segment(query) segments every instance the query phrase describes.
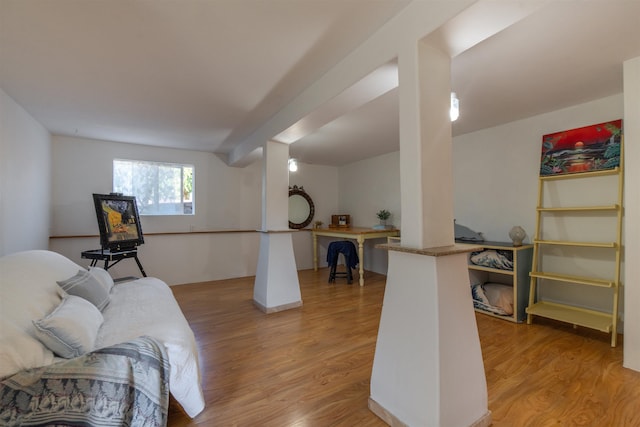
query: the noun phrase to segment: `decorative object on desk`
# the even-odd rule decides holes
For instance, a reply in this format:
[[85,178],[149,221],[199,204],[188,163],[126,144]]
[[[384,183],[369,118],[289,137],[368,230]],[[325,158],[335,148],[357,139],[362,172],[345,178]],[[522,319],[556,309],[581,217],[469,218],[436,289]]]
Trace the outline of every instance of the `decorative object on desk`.
[[622,119],[559,132],[543,136],[540,172],[540,176],[576,173],[612,169],[620,165],[622,130]]
[[289,187],[289,228],[294,229],[300,229],[305,227],[311,223],[315,213],[315,206],[310,196],[306,192],[302,186],[293,185],[295,186]]
[[390,218],[391,214],[388,210],[384,209],[382,209],[376,213],[377,218],[380,220],[380,224],[382,225],[386,225],[386,221]]
[[522,246],[524,238],[526,237],[526,233],[524,229],[522,227],[518,226],[514,226],[509,232],[509,236],[512,240],[513,242],[513,246],[517,247],[518,246]]
[[323,223],[322,221],[318,220],[314,222],[314,228],[318,228],[317,229],[322,227]]
[[339,214],[337,215],[332,215],[331,218],[331,223],[329,224],[329,228],[350,228],[351,226],[351,220],[350,215],[344,214]]
[[100,240],[102,248],[116,251],[133,249],[144,243],[142,228],[140,223],[137,205],[135,197],[131,196],[125,196],[119,193],[105,194],[94,194],[93,195],[94,202],[100,234]]

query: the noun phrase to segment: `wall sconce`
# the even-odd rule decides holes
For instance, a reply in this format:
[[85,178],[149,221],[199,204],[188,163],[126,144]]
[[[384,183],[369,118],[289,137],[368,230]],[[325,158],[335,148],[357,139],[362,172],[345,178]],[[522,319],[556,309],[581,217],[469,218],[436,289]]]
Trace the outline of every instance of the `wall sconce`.
[[455,92],[451,92],[450,113],[450,118],[452,122],[458,119],[459,115],[459,101]]
[[288,168],[290,172],[296,172],[298,169],[298,164],[296,159],[292,158],[291,157],[288,161]]

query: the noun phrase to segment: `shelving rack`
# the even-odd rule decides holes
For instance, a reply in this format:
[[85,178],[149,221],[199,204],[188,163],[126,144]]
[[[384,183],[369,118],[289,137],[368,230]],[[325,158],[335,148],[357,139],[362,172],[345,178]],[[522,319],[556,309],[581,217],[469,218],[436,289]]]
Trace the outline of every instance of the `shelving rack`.
[[468,269],[472,270],[485,272],[489,281],[512,286],[513,298],[513,315],[498,315],[475,307],[475,311],[480,312],[498,318],[518,323],[523,322],[526,317],[525,309],[528,301],[529,289],[527,285],[527,277],[531,269],[532,255],[533,245],[527,244],[520,246],[515,246],[511,243],[503,242],[480,242],[473,246],[480,246],[484,249],[491,249],[512,252],[513,266],[513,270],[506,270],[475,265],[470,262],[468,264]]
[[[618,304],[620,281],[621,239],[622,220],[623,174],[622,168],[623,160],[621,146],[620,166],[614,169],[560,175],[540,176],[539,182],[536,227],[530,280],[529,303],[527,309],[527,323],[531,324],[534,316],[546,317],[571,324],[575,327],[580,326],[598,330],[611,334],[611,346],[615,348],[617,337]],[[617,199],[615,203],[600,205],[563,207],[544,206],[544,189],[551,181],[570,180],[584,180],[613,175],[617,176]],[[614,263],[612,277],[605,278],[545,271],[541,257],[541,249],[553,247],[568,247],[610,251],[614,251]],[[561,216],[568,221],[579,215],[615,215],[615,229],[609,241],[583,241],[542,238],[543,213],[549,216]],[[569,304],[537,299],[537,286],[557,286],[558,283],[565,283],[610,289],[610,295],[612,299],[611,312],[606,312]],[[566,264],[571,264],[572,259],[568,259]]]

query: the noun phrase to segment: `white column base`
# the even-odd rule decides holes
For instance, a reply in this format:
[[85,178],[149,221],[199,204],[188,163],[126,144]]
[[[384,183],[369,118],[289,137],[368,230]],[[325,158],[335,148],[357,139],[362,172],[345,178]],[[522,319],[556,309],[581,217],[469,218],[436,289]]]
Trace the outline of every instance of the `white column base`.
[[254,290],[254,304],[264,312],[272,313],[302,306],[301,295],[294,254],[291,233],[287,232],[263,232],[261,235],[259,255]]
[[[392,414],[379,404],[372,399],[370,397],[368,403],[368,408],[375,414],[380,418],[387,424],[392,427],[410,427],[398,419]],[[492,423],[492,419],[491,412],[487,411],[484,415],[470,425],[469,427],[489,427]]]
[[434,257],[415,253],[389,251],[389,268],[371,379],[370,409],[391,425],[426,426],[476,426],[479,421],[490,419],[485,374],[469,283],[466,253]]

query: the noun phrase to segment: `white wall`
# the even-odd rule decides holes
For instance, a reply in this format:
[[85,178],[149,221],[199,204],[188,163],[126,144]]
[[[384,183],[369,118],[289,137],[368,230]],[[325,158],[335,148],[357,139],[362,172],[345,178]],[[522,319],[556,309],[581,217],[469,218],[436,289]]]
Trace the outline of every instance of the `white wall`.
[[339,169],[339,207],[345,212],[339,212],[351,215],[352,224],[359,227],[371,227],[379,222],[375,213],[382,209],[388,209],[392,215],[387,223],[400,227],[400,207],[399,151],[391,153],[352,163]]
[[[625,153],[626,160],[625,175],[625,211],[626,215],[624,228],[626,237],[625,252],[625,257],[630,260],[640,260],[640,224],[638,220],[640,216],[640,193],[636,186],[640,181],[640,169],[632,166],[640,160],[640,56],[624,63]],[[635,370],[640,371],[640,264],[636,262],[627,262],[625,266],[625,275],[627,279],[623,288],[625,301],[627,301],[625,313],[625,323],[627,327],[625,331],[624,348],[624,366]]]
[[457,222],[483,234],[488,241],[509,241],[508,232],[513,225],[521,225],[529,235],[525,241],[529,242],[535,231],[535,215],[542,135],[622,118],[623,114],[623,98],[621,94],[606,98],[468,134],[454,138],[454,211]]
[[[401,224],[399,156],[399,152],[394,152],[340,167],[338,188],[339,198],[339,211],[334,212],[335,214],[342,213],[351,215],[352,225],[360,227],[371,227],[379,223],[375,213],[382,209],[388,209],[392,215],[388,221],[388,225],[393,225],[399,228]],[[386,242],[377,239],[365,241],[365,256],[364,269],[372,271],[386,275],[388,262],[387,252],[373,247],[377,244]]]
[[[203,234],[197,232],[216,230],[256,230],[260,229],[262,175],[260,161],[243,168],[228,167],[213,153],[171,149],[61,136],[53,136],[53,167],[51,215],[53,236],[94,236],[99,233],[91,193],[108,193],[112,191],[112,162],[114,158],[190,163],[195,165],[195,216],[142,216],[141,221],[146,243],[140,247],[139,254],[147,274],[161,278],[170,284],[179,284],[255,275],[260,235],[256,232]],[[321,216],[333,211],[337,205],[337,180],[335,168],[301,164],[299,171],[289,179],[291,184],[303,185],[315,202],[317,213]],[[82,265],[88,265],[89,261],[81,258],[81,251],[99,248],[99,239],[95,237],[51,238],[50,248],[61,253]],[[312,268],[310,232],[302,231],[294,234],[297,269]],[[115,277],[140,274],[134,261],[125,260],[111,270]],[[170,235],[150,235],[167,232],[194,233]]]
[[[323,227],[327,227],[330,222],[331,215],[338,211],[338,191],[339,173],[336,167],[298,163],[298,172],[289,172],[289,186],[296,185],[303,188],[314,202],[315,210],[314,218],[308,228],[313,226],[314,221],[323,221]],[[313,268],[312,254],[312,244],[311,233],[307,231],[300,231],[293,234],[294,253],[298,270]],[[324,267],[326,263],[326,248],[329,242],[319,237],[318,249],[319,267]]]
[[195,215],[175,216],[145,216],[140,219],[145,233],[166,232],[183,232],[219,229],[249,229],[256,230],[260,227],[261,209],[261,171],[259,161],[246,168],[229,168],[213,153],[173,149],[60,136],[53,136],[53,170],[52,235],[65,235],[96,234],[97,228],[92,193],[108,193],[112,191],[112,171],[114,158],[195,164]]
[[49,133],[18,104],[0,89],[0,256],[18,251],[32,249],[48,249],[51,165],[51,141]]
[[[508,232],[513,225],[520,225],[527,231],[529,243],[535,231],[535,217],[542,136],[546,134],[616,119],[623,118],[623,98],[621,94],[457,137],[453,141],[454,215],[457,222],[483,234],[487,240],[509,242]],[[369,227],[376,223],[375,212],[385,207],[393,212],[392,222],[399,227],[400,210],[399,159],[397,152],[340,167],[339,198],[340,213],[352,214],[354,224]],[[577,301],[579,305],[602,310],[610,310],[612,300],[599,289],[560,287],[543,291],[543,298],[560,301]],[[373,248],[375,241],[366,247],[365,269],[385,274],[387,266],[386,252]],[[581,186],[574,191],[581,197],[591,192],[594,187]],[[592,263],[587,268],[600,268],[599,263]],[[589,224],[584,224],[584,231],[593,229]],[[621,298],[620,313],[624,311],[623,297]],[[611,185],[611,182],[602,181],[602,185]]]
[[[455,217],[457,222],[483,234],[487,240],[500,241],[509,241],[508,232],[513,225],[521,225],[527,233],[526,242],[530,242],[535,230],[537,194],[542,135],[622,118],[623,114],[623,95],[619,94],[591,102],[525,119],[496,127],[460,136],[454,139],[454,191]],[[581,306],[606,311],[611,311],[612,301],[607,290],[573,285],[540,288],[540,296],[547,300],[568,301]],[[575,206],[591,194],[608,192],[615,196],[617,187],[614,180],[600,179],[571,184],[572,192],[565,194],[565,198],[576,198]],[[611,263],[600,263],[592,260],[581,266],[587,275],[612,277]],[[605,228],[594,228],[591,222],[583,222],[580,229],[572,231],[586,238]],[[605,240],[615,240],[615,234],[610,234]],[[620,312],[624,310],[621,297]],[[550,232],[550,226],[545,229]]]

